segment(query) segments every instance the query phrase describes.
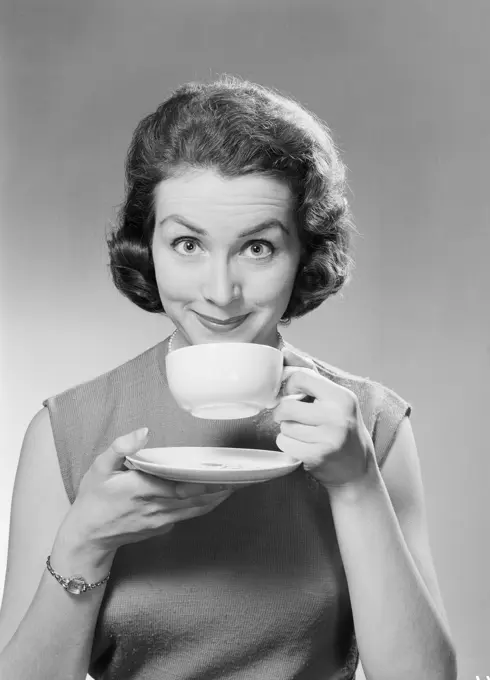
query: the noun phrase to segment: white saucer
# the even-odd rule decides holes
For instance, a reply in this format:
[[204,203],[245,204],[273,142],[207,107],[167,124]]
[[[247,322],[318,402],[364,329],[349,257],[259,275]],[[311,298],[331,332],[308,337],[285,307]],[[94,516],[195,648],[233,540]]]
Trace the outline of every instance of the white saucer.
[[165,447],[143,449],[137,453],[126,457],[125,464],[129,469],[135,469],[174,481],[214,484],[247,484],[261,482],[286,475],[301,465],[300,461],[280,451],[217,447]]

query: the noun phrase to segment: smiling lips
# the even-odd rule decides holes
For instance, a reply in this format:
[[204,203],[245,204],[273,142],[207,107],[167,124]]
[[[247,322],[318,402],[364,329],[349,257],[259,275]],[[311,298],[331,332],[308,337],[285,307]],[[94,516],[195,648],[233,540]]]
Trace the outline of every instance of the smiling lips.
[[224,320],[217,319],[195,312],[202,324],[211,329],[216,330],[218,329],[227,330],[238,327],[248,316],[248,314],[240,316],[232,317],[228,319]]

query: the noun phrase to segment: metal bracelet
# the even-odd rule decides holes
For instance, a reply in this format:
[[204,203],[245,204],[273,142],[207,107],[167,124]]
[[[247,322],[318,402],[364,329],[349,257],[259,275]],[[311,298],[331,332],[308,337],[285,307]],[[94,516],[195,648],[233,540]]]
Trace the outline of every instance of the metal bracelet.
[[95,588],[104,584],[109,580],[110,572],[105,578],[98,582],[94,583],[88,583],[84,577],[78,574],[68,578],[66,578],[57,573],[52,567],[50,561],[50,556],[48,556],[46,562],[47,569],[54,578],[71,594],[78,595],[87,591]]

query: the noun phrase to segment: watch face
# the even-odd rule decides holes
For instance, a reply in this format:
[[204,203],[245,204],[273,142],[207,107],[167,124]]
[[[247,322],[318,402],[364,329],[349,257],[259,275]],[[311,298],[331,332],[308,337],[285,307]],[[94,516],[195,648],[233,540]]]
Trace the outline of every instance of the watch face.
[[69,581],[66,589],[69,592],[77,595],[85,591],[86,581],[82,576],[73,576]]

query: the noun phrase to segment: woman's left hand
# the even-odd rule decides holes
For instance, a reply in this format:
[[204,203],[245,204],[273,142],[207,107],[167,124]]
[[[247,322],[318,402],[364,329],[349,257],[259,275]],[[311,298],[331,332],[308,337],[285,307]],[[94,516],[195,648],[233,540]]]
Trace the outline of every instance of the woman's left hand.
[[303,461],[305,469],[325,487],[346,487],[365,478],[371,465],[376,463],[373,442],[363,420],[356,394],[320,375],[312,362],[284,348],[283,352],[285,365],[302,367],[288,378],[285,387],[285,394],[302,392],[314,398],[314,402],[310,403],[287,399],[281,399],[274,411],[274,420],[280,423],[281,431],[277,438],[276,443],[280,450]]

